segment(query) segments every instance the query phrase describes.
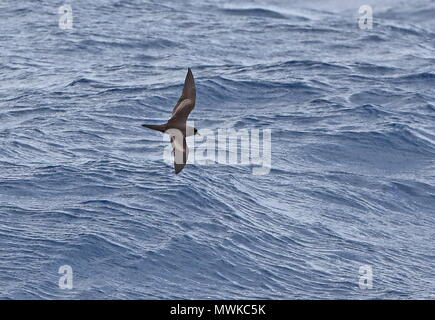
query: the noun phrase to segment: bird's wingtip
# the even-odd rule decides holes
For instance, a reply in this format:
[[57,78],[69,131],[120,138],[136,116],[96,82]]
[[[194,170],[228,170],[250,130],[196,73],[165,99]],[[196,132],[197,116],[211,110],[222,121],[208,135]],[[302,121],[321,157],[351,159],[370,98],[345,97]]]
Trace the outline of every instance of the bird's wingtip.
[[175,164],[174,168],[175,170],[175,174],[179,174],[183,169],[185,165],[186,164],[179,165],[181,164]]

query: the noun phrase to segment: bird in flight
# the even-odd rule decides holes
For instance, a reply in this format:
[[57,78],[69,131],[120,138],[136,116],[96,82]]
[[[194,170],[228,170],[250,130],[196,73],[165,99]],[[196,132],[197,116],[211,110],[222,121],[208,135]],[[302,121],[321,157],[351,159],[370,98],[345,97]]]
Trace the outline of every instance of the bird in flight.
[[189,67],[185,80],[181,96],[173,109],[171,118],[165,124],[157,125],[150,125],[144,124],[141,126],[166,133],[170,136],[174,157],[174,163],[175,173],[178,174],[184,167],[187,161],[189,150],[186,141],[186,137],[194,135],[198,133],[198,130],[187,125],[186,122],[190,112],[195,108],[196,92],[194,78],[191,70]]

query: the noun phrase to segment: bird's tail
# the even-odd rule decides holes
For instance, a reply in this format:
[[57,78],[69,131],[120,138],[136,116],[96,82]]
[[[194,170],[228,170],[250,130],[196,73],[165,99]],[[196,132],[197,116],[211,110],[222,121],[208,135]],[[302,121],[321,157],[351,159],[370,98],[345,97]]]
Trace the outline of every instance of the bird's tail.
[[150,129],[155,130],[162,132],[164,132],[166,129],[166,124],[158,125],[151,125],[143,124],[142,126]]

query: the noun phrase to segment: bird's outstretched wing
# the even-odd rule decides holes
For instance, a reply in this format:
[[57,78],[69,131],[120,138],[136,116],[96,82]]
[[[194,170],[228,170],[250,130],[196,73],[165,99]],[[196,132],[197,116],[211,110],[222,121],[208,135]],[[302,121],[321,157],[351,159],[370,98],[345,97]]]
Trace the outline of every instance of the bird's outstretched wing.
[[[178,101],[173,110],[171,119],[168,120],[167,126],[175,128],[183,127],[190,113],[195,106],[196,96],[196,91],[194,78],[191,70],[189,67],[185,80],[181,96]],[[189,152],[185,137],[186,132],[176,132],[170,133],[174,156],[174,163],[175,173],[178,174],[186,165]]]
[[175,173],[178,174],[183,169],[186,164],[189,152],[185,137],[183,135],[182,138],[179,138],[171,137],[171,143],[173,148]]
[[172,118],[168,121],[183,121],[183,122],[187,121],[188,116],[195,106],[196,96],[196,91],[194,78],[192,72],[189,67],[185,80],[181,96],[180,97],[172,112]]

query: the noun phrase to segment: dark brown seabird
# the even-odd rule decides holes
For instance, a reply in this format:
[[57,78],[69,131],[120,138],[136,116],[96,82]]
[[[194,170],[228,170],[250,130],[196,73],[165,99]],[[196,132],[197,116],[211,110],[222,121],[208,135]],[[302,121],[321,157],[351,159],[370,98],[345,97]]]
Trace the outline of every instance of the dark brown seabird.
[[185,80],[181,96],[179,99],[172,112],[172,116],[167,123],[159,125],[150,125],[144,124],[141,126],[148,128],[169,134],[171,139],[171,143],[173,148],[175,173],[178,174],[184,167],[187,161],[189,150],[186,141],[186,137],[197,134],[198,129],[187,126],[186,122],[190,112],[195,108],[196,92],[194,78],[191,70],[189,67]]

